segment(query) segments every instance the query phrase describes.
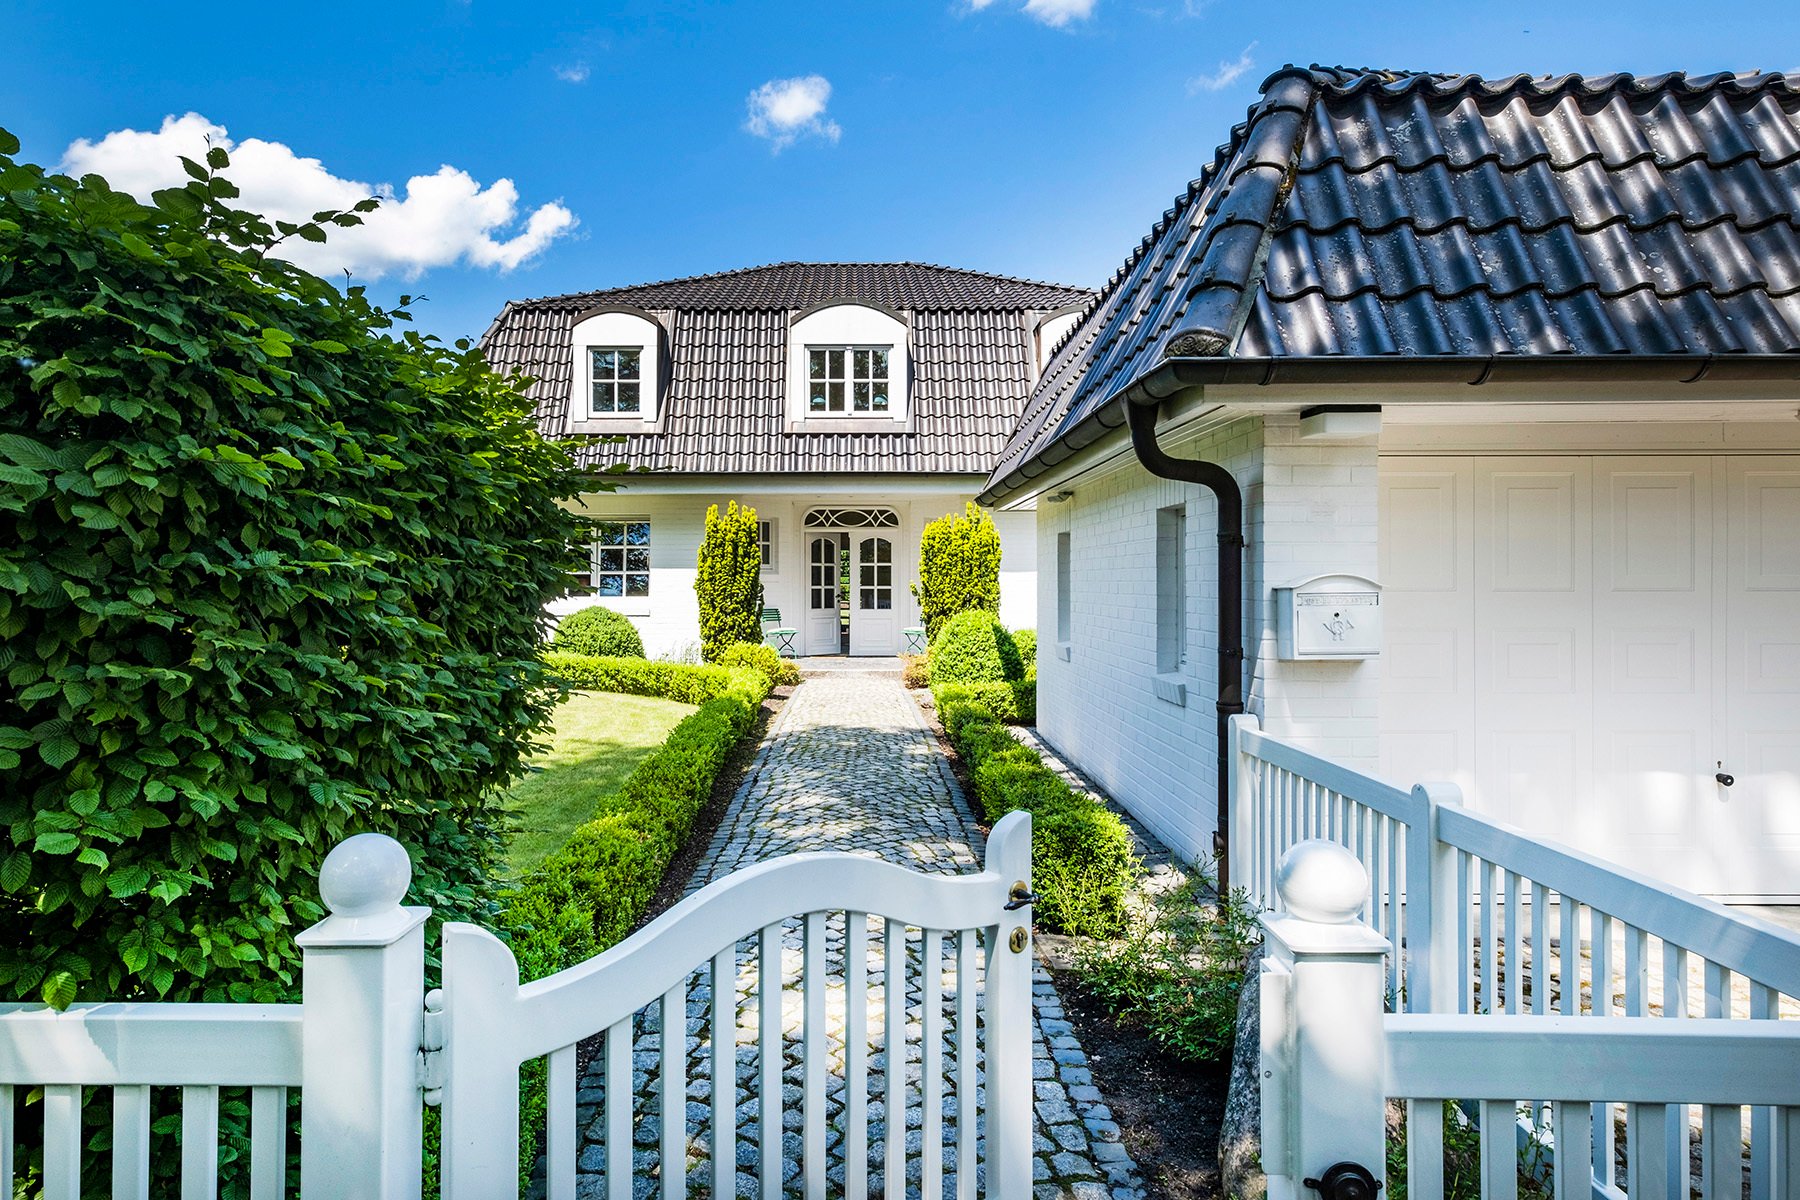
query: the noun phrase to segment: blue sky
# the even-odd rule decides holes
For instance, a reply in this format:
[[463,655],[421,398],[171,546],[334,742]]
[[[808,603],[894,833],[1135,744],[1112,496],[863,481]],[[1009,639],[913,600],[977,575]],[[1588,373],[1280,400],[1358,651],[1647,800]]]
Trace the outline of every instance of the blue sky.
[[[162,138],[111,138],[194,112],[238,146],[238,167],[273,208],[361,184],[391,184],[401,199],[376,243],[348,249],[376,295],[423,294],[417,324],[443,336],[478,335],[505,300],[793,259],[920,260],[1098,286],[1242,116],[1263,77],[1283,63],[1323,61],[1490,74],[1800,68],[1800,6],[1676,4],[1243,3],[1232,0],[931,0],[916,3],[564,5],[453,0],[332,6],[181,4],[178,18],[143,3],[2,0],[8,67],[0,76],[0,123],[22,138],[25,158],[145,174],[178,134],[197,137],[198,120]],[[754,96],[773,101],[757,124],[749,107]]]

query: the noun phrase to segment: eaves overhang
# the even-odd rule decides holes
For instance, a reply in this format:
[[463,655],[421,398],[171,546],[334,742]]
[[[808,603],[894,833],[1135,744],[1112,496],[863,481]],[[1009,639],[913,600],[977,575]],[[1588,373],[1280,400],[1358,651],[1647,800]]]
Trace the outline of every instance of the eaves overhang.
[[1300,387],[1318,385],[1435,385],[1656,383],[1685,385],[1800,381],[1800,354],[1543,355],[1444,356],[1432,357],[1364,356],[1169,357],[1105,399],[1045,448],[1002,476],[991,477],[976,501],[989,508],[1002,505],[1030,489],[1034,480],[1127,425],[1126,404],[1154,406],[1191,389],[1210,387]]

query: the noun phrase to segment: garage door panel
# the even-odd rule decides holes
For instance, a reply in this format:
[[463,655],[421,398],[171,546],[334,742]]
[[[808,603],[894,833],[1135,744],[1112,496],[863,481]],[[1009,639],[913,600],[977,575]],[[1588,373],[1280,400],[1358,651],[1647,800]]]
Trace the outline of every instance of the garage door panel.
[[1466,563],[1466,473],[1454,470],[1415,470],[1384,480],[1382,499],[1382,579],[1388,589],[1409,592],[1456,592],[1467,587]]
[[1569,626],[1558,628],[1495,629],[1486,636],[1489,653],[1488,690],[1497,697],[1516,696],[1573,696],[1579,691],[1577,649],[1586,640],[1585,632]]
[[1567,840],[1569,821],[1576,821],[1578,834],[1584,831],[1591,815],[1573,803],[1581,779],[1586,778],[1585,739],[1563,724],[1483,733],[1478,771],[1477,808],[1498,819]]
[[1614,591],[1665,591],[1694,592],[1702,574],[1699,507],[1705,484],[1701,466],[1678,470],[1648,470],[1602,466],[1597,499],[1605,512],[1596,528],[1602,574],[1596,584]]
[[1735,466],[1734,490],[1740,501],[1733,506],[1741,536],[1732,558],[1741,565],[1741,587],[1748,591],[1776,590],[1787,591],[1800,590],[1800,501],[1800,471],[1740,463]]
[[1576,459],[1565,466],[1533,470],[1510,468],[1493,462],[1477,463],[1477,476],[1486,503],[1477,516],[1477,589],[1490,592],[1573,592],[1584,586],[1588,577],[1586,463]]
[[1622,696],[1639,695],[1695,697],[1700,683],[1696,673],[1696,630],[1691,627],[1653,627],[1649,628],[1613,628],[1600,631],[1600,644],[1605,648],[1604,673],[1596,678],[1596,686]]
[[1659,727],[1616,732],[1596,738],[1596,792],[1606,816],[1598,831],[1601,838],[1615,837],[1627,850],[1622,860],[1644,869],[1667,869],[1668,851],[1680,852],[1690,845],[1697,831],[1701,789],[1693,765],[1703,757],[1706,749],[1691,722],[1684,721]]

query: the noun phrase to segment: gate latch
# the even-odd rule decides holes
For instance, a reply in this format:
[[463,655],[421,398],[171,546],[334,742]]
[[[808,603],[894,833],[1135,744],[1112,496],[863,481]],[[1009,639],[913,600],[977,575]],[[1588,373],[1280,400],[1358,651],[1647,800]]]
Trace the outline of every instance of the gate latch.
[[417,1065],[418,1086],[423,1090],[425,1105],[436,1107],[441,1105],[446,1073],[444,1050],[444,999],[442,989],[433,989],[425,996],[421,1044]]
[[1024,881],[1019,881],[1014,883],[1009,891],[1009,901],[1003,906],[1005,911],[1015,911],[1033,904],[1037,898]]

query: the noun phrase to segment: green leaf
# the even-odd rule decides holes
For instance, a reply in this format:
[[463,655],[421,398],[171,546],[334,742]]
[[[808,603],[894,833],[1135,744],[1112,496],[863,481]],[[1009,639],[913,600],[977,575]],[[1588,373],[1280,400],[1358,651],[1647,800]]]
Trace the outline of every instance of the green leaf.
[[210,146],[206,154],[207,165],[215,170],[221,170],[227,168],[230,164],[230,158],[228,153],[223,147]]
[[34,849],[44,854],[57,855],[65,855],[73,853],[80,845],[80,839],[74,834],[62,832],[51,832],[38,835],[34,843]]
[[57,971],[48,976],[42,985],[41,994],[45,1003],[51,1007],[60,1011],[68,1008],[75,1000],[78,993],[77,981],[69,971]]
[[74,738],[65,733],[58,733],[38,745],[39,754],[45,763],[53,768],[61,768],[74,759],[80,752],[80,745]]
[[16,136],[4,128],[0,128],[0,154],[9,155],[17,154],[20,149],[20,143]]
[[0,888],[9,893],[16,893],[22,889],[29,880],[31,872],[31,861],[27,853],[21,850],[15,852],[0,862]]

